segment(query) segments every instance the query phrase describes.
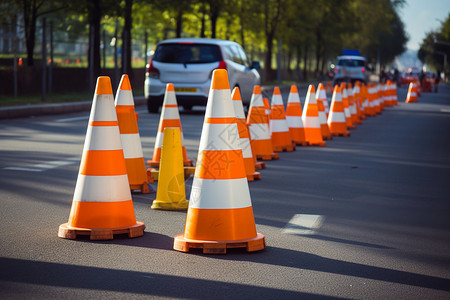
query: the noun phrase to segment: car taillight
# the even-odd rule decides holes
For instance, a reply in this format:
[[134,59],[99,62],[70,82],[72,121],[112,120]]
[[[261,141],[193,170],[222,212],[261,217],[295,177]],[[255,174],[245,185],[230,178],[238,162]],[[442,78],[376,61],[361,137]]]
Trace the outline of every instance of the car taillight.
[[223,60],[219,62],[219,65],[217,69],[227,69],[227,65],[225,61]]
[[361,70],[363,72],[365,72],[365,68],[363,66]]
[[149,65],[147,72],[149,77],[152,78],[158,79],[160,77],[160,73],[158,69],[153,66],[152,58],[151,60],[150,58]]
[[338,67],[335,67],[334,72],[337,73],[338,73]]

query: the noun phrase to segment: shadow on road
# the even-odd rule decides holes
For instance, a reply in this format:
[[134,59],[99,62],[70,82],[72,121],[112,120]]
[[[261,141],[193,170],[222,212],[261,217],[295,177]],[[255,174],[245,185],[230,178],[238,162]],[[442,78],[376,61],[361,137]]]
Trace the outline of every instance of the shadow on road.
[[[312,299],[336,299],[336,297],[330,297],[308,293],[296,292],[278,289],[217,281],[191,278],[153,273],[138,272],[72,265],[7,258],[0,258],[0,289],[7,287],[7,282],[70,288],[119,292],[124,293],[141,294],[165,297],[189,299],[222,299],[226,295],[231,295],[235,299],[299,299],[303,298]],[[22,292],[11,287],[6,290],[12,294]],[[47,291],[51,296],[51,292],[46,288],[42,291]]]

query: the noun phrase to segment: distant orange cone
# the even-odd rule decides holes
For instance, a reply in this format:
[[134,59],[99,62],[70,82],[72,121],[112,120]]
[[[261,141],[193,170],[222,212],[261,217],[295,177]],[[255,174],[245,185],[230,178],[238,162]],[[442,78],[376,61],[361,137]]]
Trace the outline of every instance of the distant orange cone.
[[291,136],[286,119],[285,111],[280,89],[275,86],[272,98],[270,120],[270,133],[271,131],[273,150],[276,152],[281,152],[285,151],[290,152],[295,150],[295,145],[293,144]]
[[363,104],[363,112],[366,117],[369,115],[370,115],[370,111],[371,107],[370,106],[370,102],[369,98],[368,91],[366,84],[362,83],[361,88],[361,93],[360,93]]
[[302,111],[300,99],[296,85],[291,85],[290,93],[288,97],[286,112],[286,118],[291,135],[292,139],[297,145],[301,145],[306,146],[307,144],[305,137],[305,133],[302,118]]
[[135,237],[142,236],[145,227],[144,223],[136,222],[121,140],[110,79],[109,77],[102,76],[98,78],[94,97],[77,181],[68,223],[62,224],[59,228],[58,236],[62,238],[74,239],[79,235],[89,235],[91,240],[102,240],[113,239],[114,234],[127,233],[129,237]]
[[374,102],[375,104],[374,106],[376,114],[381,114],[382,110],[381,100],[380,95],[380,91],[379,93],[380,88],[378,84],[374,83],[373,85],[373,89],[375,98]]
[[260,87],[259,85],[255,85],[250,104],[249,112],[247,118],[247,124],[249,128],[252,149],[253,149],[258,159],[266,160],[279,159],[279,155],[276,153],[274,153],[266,114]]
[[328,140],[332,139],[332,136],[330,132],[329,127],[327,123],[327,119],[324,106],[322,103],[327,102],[325,90],[322,83],[319,83],[317,90],[316,96],[317,106],[318,106],[319,120],[321,128],[322,136],[324,140]]
[[318,108],[315,95],[315,89],[313,85],[309,85],[308,91],[306,97],[304,108],[302,116],[302,120],[304,125],[305,133],[305,138],[309,145],[324,146],[327,144],[323,141],[320,123],[319,118]]
[[174,88],[173,84],[169,83],[166,86],[166,92],[164,98],[158,130],[152,160],[148,160],[147,163],[149,167],[159,167],[160,162],[161,148],[163,140],[163,136],[164,128],[169,127],[176,127],[180,128],[181,132],[182,145],[183,157],[184,166],[193,166],[192,160],[188,159],[186,149],[184,145],[184,140],[177,102]]
[[347,129],[346,117],[345,115],[344,108],[341,91],[340,87],[337,84],[334,89],[332,97],[330,113],[328,119],[328,124],[331,134],[335,136],[350,136],[350,132]]
[[129,75],[124,74],[121,79],[118,90],[116,94],[115,104],[125,159],[130,188],[132,190],[139,190],[143,193],[150,193],[149,182],[153,182],[152,177],[148,178],[145,164],[139,132],[137,122],[132,91],[128,76]]
[[347,86],[345,82],[342,82],[340,85],[341,92],[343,104],[344,106],[344,111],[346,119],[347,127],[349,129],[354,129],[355,127],[353,126],[350,109],[347,92]]
[[244,163],[248,181],[252,181],[256,179],[261,179],[261,174],[255,171],[255,164],[254,160],[253,153],[251,146],[249,133],[240,93],[239,88],[235,87],[232,93],[232,97],[234,109],[236,116],[238,130],[239,136],[239,143],[242,149]]
[[358,118],[361,120],[367,119],[366,118],[364,111],[364,102],[361,89],[361,83],[358,81],[356,81],[354,86],[353,89],[353,93],[356,105]]
[[349,107],[351,116],[352,124],[355,125],[360,124],[362,123],[359,118],[358,115],[357,105],[354,97],[352,84],[350,83],[348,83],[347,88],[347,95],[349,103]]
[[376,116],[376,91],[374,85],[369,83],[368,86],[369,107],[369,115],[372,116]]
[[416,88],[415,88],[413,83],[411,82],[409,86],[409,87],[406,100],[405,103],[417,103],[418,101],[417,97]]
[[[223,69],[218,69],[213,72],[211,88],[207,104],[198,157],[196,171],[191,192],[184,233],[176,236],[174,240],[174,249],[183,252],[188,252],[190,248],[203,248],[203,253],[218,254],[225,254],[227,248],[239,248],[244,247],[248,251],[257,251],[265,248],[265,237],[261,234],[257,233],[243,159],[242,153],[237,139],[238,131],[230,93],[227,71]],[[228,134],[221,135],[224,131]]]
[[331,94],[333,93],[333,89],[332,85],[330,81],[327,81],[325,89],[327,94]]

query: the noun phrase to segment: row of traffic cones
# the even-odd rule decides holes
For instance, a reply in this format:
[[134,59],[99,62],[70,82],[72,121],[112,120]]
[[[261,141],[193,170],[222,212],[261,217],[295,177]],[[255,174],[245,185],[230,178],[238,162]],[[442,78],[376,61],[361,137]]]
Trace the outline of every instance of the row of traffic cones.
[[[259,86],[255,86],[248,115],[246,120],[238,88],[231,94],[226,70],[214,70],[210,94],[207,105],[190,200],[186,200],[184,181],[186,172],[184,168],[192,166],[192,161],[187,158],[173,85],[167,86],[153,159],[147,165],[154,167],[159,166],[158,179],[158,193],[152,205],[153,209],[188,209],[184,233],[175,237],[174,249],[185,252],[192,248],[202,248],[204,253],[226,253],[227,248],[245,247],[249,252],[265,248],[265,237],[256,230],[248,185],[248,181],[262,178],[257,171],[265,167],[264,162],[257,162],[256,158],[263,160],[279,159],[278,152],[295,150],[296,145],[325,145],[324,139],[331,139],[331,135],[346,135],[353,124],[376,110],[384,100],[380,101],[381,90],[375,86],[347,89],[352,98],[348,101],[346,87],[335,87],[328,117],[326,110],[328,103],[323,85],[319,85],[317,95],[313,85],[309,86],[303,113],[296,87],[292,86],[285,112],[279,88],[275,88],[270,109],[265,107]],[[99,77],[97,84],[80,169],[68,223],[60,225],[59,237],[74,239],[79,235],[89,235],[91,239],[111,239],[115,233],[127,233],[131,237],[143,236],[144,224],[135,220],[130,190],[139,189],[144,193],[148,192],[145,187],[152,179],[151,173],[142,168],[143,160],[130,85],[127,76],[121,83],[114,108],[111,84],[108,77]],[[130,179],[136,170],[147,175],[134,182]],[[120,120],[131,119],[130,124],[121,128]],[[133,145],[125,151],[125,144]],[[344,114],[347,106],[349,118]],[[355,112],[356,117],[352,118],[350,112]],[[350,110],[350,105],[356,105],[355,109]],[[349,126],[347,119],[353,121]]]

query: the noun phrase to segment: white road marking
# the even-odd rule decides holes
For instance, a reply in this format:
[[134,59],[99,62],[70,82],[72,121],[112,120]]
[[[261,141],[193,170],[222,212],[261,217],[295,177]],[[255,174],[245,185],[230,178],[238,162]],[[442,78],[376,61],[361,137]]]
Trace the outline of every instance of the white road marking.
[[310,235],[315,234],[317,230],[321,227],[326,217],[319,215],[295,214],[291,219],[283,230],[283,233],[289,234],[300,235]]
[[85,120],[89,119],[89,115],[85,116],[75,117],[71,118],[59,119],[54,122],[58,122],[61,123],[68,122],[77,121],[81,120]]
[[445,109],[440,109],[440,111],[446,113],[450,113],[450,109],[447,109],[443,108]]
[[59,167],[73,164],[80,161],[80,157],[79,156],[75,157],[74,157],[63,160],[57,161],[48,162],[48,163],[39,164],[27,167],[7,167],[3,169],[5,170],[26,171],[31,172],[42,172],[51,169]]

